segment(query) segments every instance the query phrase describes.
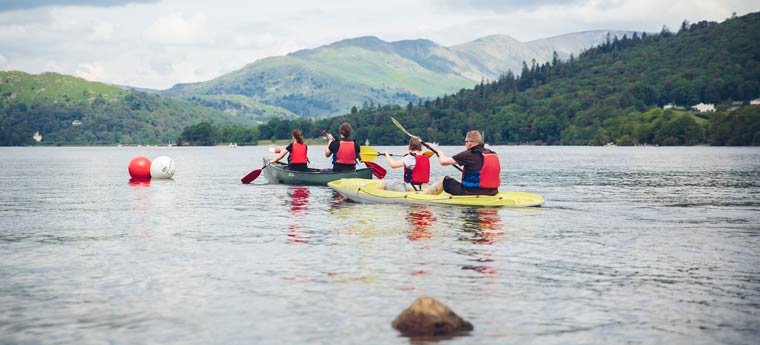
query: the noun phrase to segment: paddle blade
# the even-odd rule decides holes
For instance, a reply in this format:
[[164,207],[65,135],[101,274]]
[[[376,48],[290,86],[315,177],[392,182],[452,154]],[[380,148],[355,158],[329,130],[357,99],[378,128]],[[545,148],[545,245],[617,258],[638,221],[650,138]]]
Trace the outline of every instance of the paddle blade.
[[387,172],[384,168],[377,164],[372,162],[364,162],[366,166],[372,169],[372,172],[375,177],[379,179],[382,179],[386,176]]
[[436,154],[431,151],[426,151],[422,154],[428,157],[431,157]]
[[361,161],[366,162],[370,162],[375,160],[378,155],[375,154],[375,155],[363,153],[360,153],[360,157]]
[[258,177],[261,173],[263,168],[261,169],[257,169],[252,171],[241,179],[242,184],[248,184],[250,183]]
[[360,149],[360,159],[365,162],[370,161],[370,162],[374,160],[379,154],[374,148],[367,146],[361,146]]

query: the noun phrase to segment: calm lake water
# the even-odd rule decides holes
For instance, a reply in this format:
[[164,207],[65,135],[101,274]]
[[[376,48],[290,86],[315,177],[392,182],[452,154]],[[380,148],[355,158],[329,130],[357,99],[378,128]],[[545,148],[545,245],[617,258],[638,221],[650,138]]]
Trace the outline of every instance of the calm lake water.
[[[267,147],[0,148],[0,344],[407,344],[413,342],[390,327],[391,321],[417,297],[425,295],[438,299],[476,327],[468,336],[445,340],[445,344],[594,344],[627,343],[662,344],[757,344],[760,340],[760,148],[664,147],[496,147],[502,158],[502,189],[540,193],[547,201],[542,209],[491,209],[351,203],[326,188],[267,185],[262,175],[252,185],[241,185],[240,178],[261,165],[261,157],[269,154]],[[177,167],[174,178],[136,186],[128,183],[127,163],[137,155],[172,157]],[[313,166],[327,167],[321,146],[311,147]],[[432,176],[458,175],[454,168],[434,166]],[[404,152],[400,147],[374,147],[379,151]],[[463,147],[443,147],[451,155]],[[386,178],[400,177],[402,172],[394,170]],[[375,161],[388,168],[383,158]]]

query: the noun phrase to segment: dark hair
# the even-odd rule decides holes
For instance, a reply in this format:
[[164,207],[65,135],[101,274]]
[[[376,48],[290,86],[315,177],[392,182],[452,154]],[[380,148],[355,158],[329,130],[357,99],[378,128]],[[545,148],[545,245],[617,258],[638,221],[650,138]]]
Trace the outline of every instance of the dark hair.
[[352,130],[352,129],[351,125],[347,123],[343,123],[339,128],[339,133],[345,137],[348,138],[350,138]]
[[415,137],[411,137],[409,141],[409,149],[413,151],[421,151],[422,149],[421,140]]
[[292,131],[292,135],[300,145],[301,143],[302,145],[303,141],[302,135],[301,131],[296,129]]

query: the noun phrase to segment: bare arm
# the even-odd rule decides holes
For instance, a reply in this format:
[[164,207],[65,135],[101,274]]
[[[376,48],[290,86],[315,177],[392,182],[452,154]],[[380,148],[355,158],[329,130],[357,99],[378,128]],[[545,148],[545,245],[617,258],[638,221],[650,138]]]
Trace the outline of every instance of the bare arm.
[[457,163],[453,158],[446,156],[446,155],[443,151],[439,149],[438,152],[440,165],[443,166],[456,165]]
[[270,164],[278,161],[282,159],[288,152],[285,148],[277,157],[269,161],[270,163]]
[[334,141],[334,137],[330,134],[328,132],[327,136],[328,140],[327,146],[325,150],[325,157],[330,157],[332,153],[329,148],[331,143]]
[[404,166],[403,162],[399,161],[397,161],[391,158],[388,152],[385,152],[385,156],[388,162],[388,163],[391,168],[399,168]]

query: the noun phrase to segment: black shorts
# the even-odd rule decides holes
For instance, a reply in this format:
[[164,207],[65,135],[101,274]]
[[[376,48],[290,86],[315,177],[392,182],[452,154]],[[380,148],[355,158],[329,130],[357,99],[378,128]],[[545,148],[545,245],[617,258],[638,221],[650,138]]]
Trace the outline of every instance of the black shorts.
[[333,164],[333,172],[353,171],[357,170],[356,169],[356,165],[355,164],[353,165],[341,164],[335,163],[337,164]]
[[468,188],[464,187],[461,183],[453,178],[446,176],[443,181],[443,187],[444,191],[450,194],[455,195],[487,195],[492,196],[498,194],[498,188]]
[[289,170],[300,171],[308,171],[308,167],[307,164],[289,164],[288,167]]

